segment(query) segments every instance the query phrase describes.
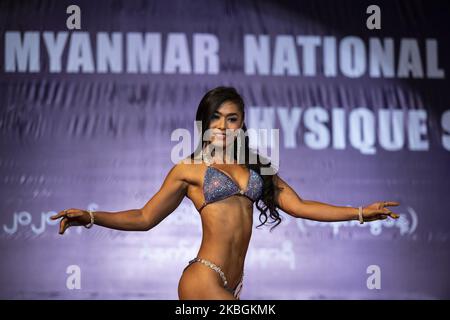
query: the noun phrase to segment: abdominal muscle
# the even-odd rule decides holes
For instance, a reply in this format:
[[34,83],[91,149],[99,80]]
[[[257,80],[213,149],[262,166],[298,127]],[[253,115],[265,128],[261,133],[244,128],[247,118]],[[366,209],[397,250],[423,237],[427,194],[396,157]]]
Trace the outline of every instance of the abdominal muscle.
[[[224,273],[227,280],[229,288],[234,289],[240,280],[244,267],[245,258],[251,237],[253,219],[252,215],[253,211],[253,204],[247,197],[235,195],[225,199],[209,204],[202,209],[201,215],[203,234],[201,245],[197,256],[210,261],[219,266]],[[203,272],[216,272],[203,265]],[[223,282],[218,274],[216,274],[219,285],[223,287]]]

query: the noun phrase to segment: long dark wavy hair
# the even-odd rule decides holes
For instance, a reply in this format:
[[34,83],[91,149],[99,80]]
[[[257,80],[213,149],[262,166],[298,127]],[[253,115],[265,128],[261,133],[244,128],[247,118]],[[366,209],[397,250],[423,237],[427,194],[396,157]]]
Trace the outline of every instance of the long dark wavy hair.
[[[275,224],[270,231],[281,223],[282,218],[277,210],[275,199],[275,193],[279,190],[274,183],[274,175],[266,174],[262,175],[260,170],[264,167],[270,167],[271,163],[265,158],[260,155],[249,148],[249,139],[246,133],[243,142],[245,163],[246,167],[255,171],[263,178],[263,191],[262,195],[256,202],[256,208],[260,211],[259,220],[261,223],[257,228],[265,224]],[[202,140],[206,130],[209,128],[212,117],[218,108],[225,102],[232,102],[237,105],[243,116],[245,115],[245,105],[242,98],[235,88],[229,87],[219,86],[207,92],[201,100],[198,107],[195,120],[201,122],[201,131],[199,144],[194,152],[190,156],[191,159],[201,157],[201,152],[208,142]],[[234,158],[236,161],[239,152],[237,143],[234,143]],[[244,134],[247,132],[245,121],[242,128]],[[256,163],[250,163],[249,159],[256,159]],[[268,217],[267,211],[272,221],[268,222]]]

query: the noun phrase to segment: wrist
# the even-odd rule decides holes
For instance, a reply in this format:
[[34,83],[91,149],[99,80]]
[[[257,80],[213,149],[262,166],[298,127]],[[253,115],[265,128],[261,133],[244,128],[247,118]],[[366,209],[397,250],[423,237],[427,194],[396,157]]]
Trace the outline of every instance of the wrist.
[[363,206],[360,206],[356,208],[357,212],[357,215],[356,220],[359,221],[360,224],[363,224],[364,223]]
[[89,229],[90,228],[94,225],[95,221],[95,211],[91,210],[87,210],[89,222],[83,226]]
[[361,213],[360,211],[360,207],[351,207],[351,216],[350,220],[355,220],[360,222],[361,224],[363,220],[363,208],[361,205]]

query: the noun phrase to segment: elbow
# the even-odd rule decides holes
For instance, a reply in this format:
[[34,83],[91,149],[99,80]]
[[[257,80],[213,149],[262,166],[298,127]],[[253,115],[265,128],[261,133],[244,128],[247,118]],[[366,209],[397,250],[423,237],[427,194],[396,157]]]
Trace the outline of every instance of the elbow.
[[153,228],[153,226],[150,220],[144,212],[143,209],[140,209],[141,218],[140,221],[137,232],[138,231],[148,231]]
[[141,231],[143,232],[148,231],[152,229],[152,226],[148,224],[144,223],[142,224],[141,224],[137,227],[135,231]]
[[154,226],[153,224],[149,223],[145,223],[141,231],[147,231],[151,230]]
[[152,227],[148,224],[144,222],[140,224],[138,225],[140,226],[138,226],[136,231],[143,231],[141,232],[149,231],[151,228]]
[[148,231],[152,229],[157,225],[158,225],[160,221],[158,221],[151,217],[146,217],[146,216],[144,213],[142,216],[142,221],[140,224],[140,231]]

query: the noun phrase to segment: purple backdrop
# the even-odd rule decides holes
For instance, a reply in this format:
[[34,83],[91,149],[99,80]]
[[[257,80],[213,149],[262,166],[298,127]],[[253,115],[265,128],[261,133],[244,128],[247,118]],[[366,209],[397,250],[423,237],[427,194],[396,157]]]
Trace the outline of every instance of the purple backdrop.
[[[363,206],[382,199],[400,201],[400,219],[367,224],[349,223],[321,223],[293,218],[282,212],[283,223],[271,233],[266,228],[254,229],[247,259],[242,299],[450,299],[449,266],[450,115],[449,70],[450,9],[445,1],[377,1],[381,12],[381,29],[369,29],[366,23],[371,13],[365,13],[371,1],[194,1],[121,1],[0,1],[0,193],[0,297],[5,299],[65,299],[98,298],[177,299],[177,285],[184,266],[197,253],[201,238],[200,217],[188,198],[166,219],[148,233],[124,232],[95,227],[90,230],[72,227],[63,238],[57,234],[57,225],[47,217],[65,208],[88,208],[105,211],[118,211],[142,207],[157,190],[171,166],[172,130],[183,127],[193,133],[195,112],[201,97],[210,89],[220,85],[234,85],[245,98],[249,128],[280,128],[280,174],[303,198],[339,205]],[[81,9],[80,29],[69,30],[66,22],[73,23],[65,8],[74,3]],[[382,281],[373,289],[375,275]],[[255,210],[255,226],[260,223]]]

